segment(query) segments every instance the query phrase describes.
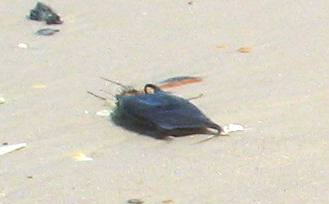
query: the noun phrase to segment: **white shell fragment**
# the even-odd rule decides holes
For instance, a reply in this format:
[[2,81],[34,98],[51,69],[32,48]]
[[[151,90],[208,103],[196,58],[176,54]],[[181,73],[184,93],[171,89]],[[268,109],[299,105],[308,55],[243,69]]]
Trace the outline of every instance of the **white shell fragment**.
[[110,111],[108,110],[101,110],[96,113],[97,116],[106,117],[110,116]]
[[83,153],[82,152],[78,152],[78,153],[73,154],[72,158],[76,161],[91,161],[94,159],[90,157],[89,157]]
[[21,144],[8,145],[0,146],[0,156],[14,151],[21,149],[26,147],[28,145],[25,143],[19,143]]
[[27,49],[28,47],[29,46],[25,43],[20,43],[16,46],[18,46],[18,48]]
[[228,125],[223,127],[224,133],[225,134],[232,133],[230,132],[242,131],[246,129],[241,125],[237,124],[230,124]]
[[0,97],[0,104],[4,104],[6,101],[4,97]]

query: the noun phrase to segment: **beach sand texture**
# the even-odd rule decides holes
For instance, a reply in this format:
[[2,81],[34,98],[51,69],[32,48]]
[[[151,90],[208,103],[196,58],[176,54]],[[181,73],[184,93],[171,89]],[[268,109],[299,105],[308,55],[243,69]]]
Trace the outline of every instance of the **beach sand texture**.
[[[0,44],[2,51],[0,59],[0,95],[7,101],[0,105],[0,142],[12,144],[26,142],[26,148],[0,157],[0,203],[30,204],[39,203],[104,203],[123,204],[129,199],[135,198],[143,200],[145,204],[173,203],[177,204],[260,203],[328,203],[329,167],[328,121],[329,115],[329,63],[328,34],[329,4],[327,0],[309,1],[305,0],[227,1],[212,0],[176,1],[157,0],[123,1],[112,0],[60,1],[50,0],[45,2],[61,15],[64,21],[62,25],[48,26],[43,22],[31,21],[24,18],[35,5],[37,1],[0,0],[1,21]],[[102,88],[116,94],[120,88],[100,80],[100,76],[138,87],[151,82],[158,82],[167,78],[182,75],[199,76],[203,78],[202,82],[179,87],[170,91],[184,97],[193,97],[203,92],[204,96],[192,101],[214,121],[221,125],[236,123],[244,125],[248,130],[196,144],[208,136],[197,135],[175,139],[171,142],[158,140],[125,130],[113,124],[109,119],[95,115],[98,110],[106,109],[104,102],[87,94],[88,90],[97,92]],[[61,30],[53,36],[38,36],[34,33],[45,26]],[[76,161],[71,156],[77,152],[82,152],[94,160],[82,162]],[[19,43],[25,43],[28,48],[18,48]]]

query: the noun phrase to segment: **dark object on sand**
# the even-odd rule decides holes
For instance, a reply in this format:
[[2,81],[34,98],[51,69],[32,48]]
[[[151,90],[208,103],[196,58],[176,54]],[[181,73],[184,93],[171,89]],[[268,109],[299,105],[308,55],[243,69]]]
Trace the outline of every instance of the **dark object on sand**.
[[36,34],[44,36],[49,36],[54,34],[60,31],[59,29],[45,28],[43,29],[41,29],[36,32]]
[[160,83],[159,87],[164,89],[171,88],[184,85],[187,84],[201,82],[203,78],[199,77],[183,76],[179,76],[177,77],[170,78],[160,82]]
[[[223,132],[223,129],[218,125],[209,119],[194,105],[187,100],[164,91],[152,84],[146,84],[144,88],[144,93],[133,89],[124,90],[121,94],[116,95],[117,101],[117,106],[112,115],[112,118],[115,123],[125,128],[160,139],[166,138],[168,136],[174,136],[179,137],[194,134],[213,134],[218,135]],[[217,132],[210,131],[209,129],[217,130]]]
[[50,7],[40,2],[38,2],[35,8],[30,11],[30,16],[28,17],[32,20],[40,21],[44,21],[48,24],[62,24],[63,22],[60,18],[60,16],[53,11]]
[[132,204],[142,204],[145,202],[139,199],[129,199],[127,202],[127,203]]

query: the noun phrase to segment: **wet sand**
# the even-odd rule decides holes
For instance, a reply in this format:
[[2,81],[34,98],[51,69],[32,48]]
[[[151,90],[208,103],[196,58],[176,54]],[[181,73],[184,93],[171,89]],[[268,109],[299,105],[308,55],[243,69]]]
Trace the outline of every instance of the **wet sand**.
[[[35,5],[36,1],[1,0],[0,5],[2,30],[0,34],[2,53],[0,60],[0,95],[6,99],[6,103],[0,106],[0,142],[17,143],[26,142],[29,147],[0,157],[0,203],[123,203],[132,198],[142,199],[145,203],[156,204],[171,199],[175,204],[206,203],[328,203],[329,167],[328,121],[329,115],[328,27],[329,5],[326,0],[312,1],[228,1],[196,0],[190,5],[185,1],[100,1],[46,1],[63,17],[64,25],[50,26],[23,18]],[[133,133],[116,126],[109,120],[94,113],[106,108],[103,102],[87,94],[86,90],[97,91],[103,88],[115,93],[120,89],[97,78],[102,76],[138,87],[150,82],[156,82],[179,75],[202,76],[204,81],[171,90],[176,94],[189,97],[204,93],[203,97],[192,102],[199,107],[213,120],[220,124],[239,123],[247,127],[246,131],[233,134],[200,144],[194,144],[207,137],[202,135],[180,138],[170,142],[158,140]],[[58,28],[60,32],[48,37],[34,35],[37,30],[45,27]],[[83,152],[95,160],[87,162],[75,162],[70,155],[76,152]],[[236,51],[242,47],[250,47],[252,52],[244,53]],[[28,49],[17,48],[18,43],[28,43]],[[32,88],[37,84],[45,84],[46,88]]]

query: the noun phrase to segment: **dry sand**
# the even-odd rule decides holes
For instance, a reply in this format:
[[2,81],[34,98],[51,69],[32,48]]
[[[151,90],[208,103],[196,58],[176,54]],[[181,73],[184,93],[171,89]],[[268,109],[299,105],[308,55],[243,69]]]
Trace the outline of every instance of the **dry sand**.
[[[75,1],[46,1],[64,18],[64,25],[50,26],[62,30],[53,36],[45,37],[34,35],[39,28],[47,27],[42,23],[28,20],[24,18],[36,1],[0,0],[1,21],[0,44],[2,51],[0,62],[0,93],[7,101],[0,106],[0,142],[16,143],[27,142],[27,148],[0,157],[0,203],[80,203],[124,203],[131,198],[140,198],[147,204],[161,204],[165,200],[172,200],[174,204],[261,203],[329,203],[329,166],[328,121],[329,115],[328,96],[329,16],[329,4],[327,0],[308,1],[298,0],[234,1],[194,0],[191,6],[187,1],[144,0],[136,1],[99,0]],[[98,79],[102,76],[139,87],[148,82],[155,82],[178,75],[194,75],[204,77],[203,82],[175,89],[174,93],[187,97],[204,94],[202,98],[193,101],[212,119],[222,125],[230,123],[241,123],[250,129],[198,145],[194,144],[206,137],[202,135],[175,139],[171,142],[162,141],[127,131],[114,125],[110,120],[94,115],[97,111],[105,108],[103,102],[87,94],[87,90],[95,91],[106,86],[113,94],[119,89]],[[71,154],[82,151],[95,160],[87,162],[72,161]],[[241,53],[237,50],[242,47],[251,47],[251,53]],[[28,43],[28,49],[17,48],[18,43]],[[40,83],[47,86],[33,88]]]

